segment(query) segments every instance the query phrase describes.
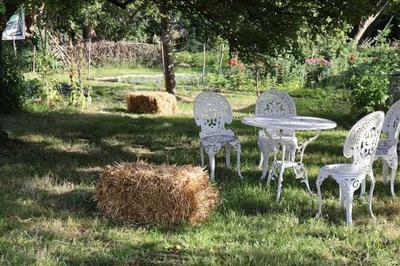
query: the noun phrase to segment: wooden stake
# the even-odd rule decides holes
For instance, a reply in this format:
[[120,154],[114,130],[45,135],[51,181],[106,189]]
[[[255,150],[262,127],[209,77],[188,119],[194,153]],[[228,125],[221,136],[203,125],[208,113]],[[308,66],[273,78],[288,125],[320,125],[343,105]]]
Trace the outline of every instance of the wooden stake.
[[34,74],[36,71],[36,46],[34,46],[33,49],[33,63],[32,68]]
[[16,47],[15,36],[12,36],[13,46],[14,50],[14,54],[16,58],[17,56],[17,51]]
[[204,83],[205,76],[206,66],[206,45],[204,42],[203,47],[203,67],[202,80],[203,85]]
[[220,73],[222,69],[223,57],[224,44],[222,42],[221,47],[220,62],[219,67],[219,71]]
[[163,43],[161,40],[161,52],[162,62],[162,66],[163,74],[165,74],[165,65],[164,54]]
[[256,91],[258,97],[260,95],[259,84],[259,71],[257,68],[256,75]]
[[91,48],[92,44],[91,46],[92,42],[90,37],[88,44],[88,80],[90,80],[91,76]]

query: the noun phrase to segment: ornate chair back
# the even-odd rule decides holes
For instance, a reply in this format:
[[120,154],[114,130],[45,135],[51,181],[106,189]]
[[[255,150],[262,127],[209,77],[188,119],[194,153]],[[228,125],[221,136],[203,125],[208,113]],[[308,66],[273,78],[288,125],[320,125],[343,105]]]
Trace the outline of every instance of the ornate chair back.
[[[257,116],[292,116],[296,115],[296,107],[293,99],[290,95],[285,92],[272,88],[261,94],[258,98],[256,102],[256,108],[255,112]],[[285,135],[294,135],[295,132],[292,130],[284,130],[283,133]],[[277,134],[276,130],[268,130],[266,131],[273,135]]]
[[392,105],[386,114],[383,126],[382,128],[382,132],[386,134],[387,138],[387,140],[396,145],[398,142],[399,133],[400,129],[400,100],[398,101]]
[[229,124],[232,122],[233,116],[231,107],[225,97],[217,93],[213,92],[201,92],[195,99],[193,109],[195,121],[197,125],[201,127],[200,138],[216,135],[225,135],[232,136],[234,135],[233,131],[225,129],[225,124]]
[[255,111],[257,116],[289,116],[296,115],[296,107],[292,97],[285,92],[277,90],[278,89],[271,88],[260,95],[257,100],[256,105],[256,109]]
[[352,166],[357,169],[364,170],[368,170],[372,169],[372,165],[374,160],[375,154],[380,137],[384,119],[384,113],[380,111],[369,114],[360,119],[352,128],[348,134],[345,143],[343,151],[344,156],[348,158],[352,158]]

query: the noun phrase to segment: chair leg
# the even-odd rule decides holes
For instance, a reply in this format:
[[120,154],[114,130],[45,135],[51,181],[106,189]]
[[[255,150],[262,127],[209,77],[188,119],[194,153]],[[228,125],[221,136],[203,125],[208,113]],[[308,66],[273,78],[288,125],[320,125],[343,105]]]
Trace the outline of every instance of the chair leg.
[[361,197],[363,197],[365,195],[366,191],[366,180],[365,177],[361,184],[360,198]]
[[339,200],[341,208],[344,209],[345,207],[343,193],[343,188],[341,184],[339,184]]
[[325,175],[321,174],[321,170],[320,173],[318,175],[316,182],[317,191],[318,199],[318,213],[317,213],[315,218],[320,218],[322,215],[322,208],[323,202],[321,190],[321,186],[326,177]]
[[278,181],[278,186],[277,190],[276,201],[279,202],[280,198],[281,190],[282,188],[283,174],[285,167],[285,156],[286,148],[284,144],[282,147],[282,153],[281,166]]
[[299,178],[303,180],[301,182],[305,183],[307,189],[310,194],[314,194],[313,193],[310,188],[308,179],[308,175],[307,171],[302,163],[298,163],[298,165],[294,167],[293,168],[294,172],[296,176],[296,178]]
[[348,225],[352,225],[352,214],[353,200],[354,190],[353,190],[350,188],[349,187],[347,191],[345,191],[345,201],[346,217],[346,221]]
[[388,162],[387,164],[386,160],[382,160],[382,172],[383,180],[384,184],[387,184],[388,182]]
[[210,177],[212,181],[215,181],[215,153],[213,152],[209,152],[208,154],[209,158],[210,170]]
[[274,152],[274,159],[269,171],[268,175],[267,184],[268,188],[270,185],[271,180],[275,175],[276,173],[275,172],[276,168],[275,163],[277,160],[277,150],[275,147]]
[[[264,154],[263,156],[263,160],[262,171],[263,169],[262,176],[261,175],[260,180],[264,180],[265,179],[268,172],[269,164],[269,154],[267,150],[263,150],[262,153]],[[269,180],[269,177],[268,178]]]
[[394,197],[395,197],[394,183],[395,183],[396,176],[398,164],[395,164],[391,170],[391,178],[390,182],[391,196]]
[[228,168],[228,170],[231,166],[230,158],[231,156],[231,146],[228,144],[225,145],[226,155],[226,168]]
[[304,168],[305,175],[304,182],[306,185],[308,191],[311,195],[315,195],[310,188],[309,182],[308,179],[308,175],[305,169]]
[[371,181],[371,185],[369,195],[369,201],[368,206],[369,204],[369,210],[371,217],[375,217],[372,210],[372,205],[373,195],[375,184],[375,180],[373,172],[371,170],[371,173],[369,175]]
[[264,169],[262,168],[264,164],[263,165],[264,157],[262,150],[260,153],[260,160],[258,168],[260,169]]
[[260,179],[261,180],[265,179],[266,175],[267,175],[268,167],[269,156],[267,148],[267,144],[264,142],[259,140],[258,143],[259,148],[261,153],[260,162],[259,168],[262,168],[263,171],[261,176]]
[[204,145],[203,147],[202,143],[200,143],[200,152],[201,162],[201,166],[204,167]]
[[236,146],[237,160],[237,172],[240,178],[243,179],[243,177],[241,173],[241,167],[240,163],[241,164],[240,160],[241,152],[241,146],[239,142]]

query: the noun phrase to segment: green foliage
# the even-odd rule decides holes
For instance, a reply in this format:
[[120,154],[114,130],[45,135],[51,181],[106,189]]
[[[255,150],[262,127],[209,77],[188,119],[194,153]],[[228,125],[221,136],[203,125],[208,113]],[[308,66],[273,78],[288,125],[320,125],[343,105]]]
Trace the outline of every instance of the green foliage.
[[6,7],[4,3],[2,2],[0,2],[0,15],[1,15],[5,14],[6,10]]
[[351,67],[346,72],[342,73],[343,81],[346,87],[352,91],[351,98],[355,112],[359,114],[364,114],[376,110],[384,110],[388,108],[387,104],[389,79],[392,72],[400,68],[399,49],[392,47],[390,47],[385,38],[390,31],[386,30],[376,39],[374,44],[371,43],[359,49],[357,53],[352,55],[349,59]]
[[10,113],[17,110],[21,109],[22,105],[22,97],[24,86],[24,82],[22,72],[18,64],[13,58],[3,55],[1,68],[0,75],[0,113]]
[[248,91],[255,90],[255,81],[250,72],[246,69],[244,64],[240,63],[237,65],[231,66],[226,70],[221,73],[209,73],[207,76],[207,86],[214,88],[218,88],[224,91],[236,91],[234,90]]
[[[204,56],[203,52],[197,52],[181,51],[183,52],[179,52],[175,53],[174,58],[177,65],[182,64],[180,63],[188,64],[192,67],[197,68],[199,69],[203,67],[203,56]],[[219,67],[220,54],[217,52],[213,50],[209,51],[206,51],[206,66],[207,70],[216,71],[218,71]],[[223,60],[223,67],[226,68],[227,64],[228,58],[227,54],[224,54],[223,58],[225,58],[225,60]]]
[[388,81],[386,76],[376,76],[376,72],[375,74],[374,71],[367,70],[359,77],[356,78],[355,75],[353,81],[356,87],[352,92],[351,96],[351,100],[353,105],[353,109],[356,114],[365,114],[377,110],[386,110],[386,101],[388,97]]

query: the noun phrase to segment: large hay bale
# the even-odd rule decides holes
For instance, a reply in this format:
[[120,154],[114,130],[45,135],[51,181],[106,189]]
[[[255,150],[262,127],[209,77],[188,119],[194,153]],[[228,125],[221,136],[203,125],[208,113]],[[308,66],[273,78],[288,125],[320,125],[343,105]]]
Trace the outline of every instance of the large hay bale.
[[208,174],[201,167],[185,166],[152,165],[144,162],[139,162],[135,163],[123,163],[112,166],[108,166],[101,176],[100,180],[96,188],[97,199],[99,208],[110,218],[146,224],[177,224],[185,221],[193,224],[205,219],[216,206],[218,202],[218,191],[209,181]]
[[176,113],[178,109],[177,106],[177,101],[175,96],[169,93],[163,92],[136,92],[127,94],[127,112],[138,113],[163,114],[170,115]]

